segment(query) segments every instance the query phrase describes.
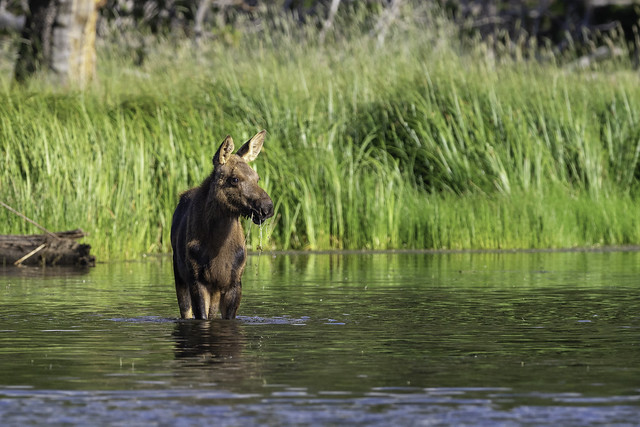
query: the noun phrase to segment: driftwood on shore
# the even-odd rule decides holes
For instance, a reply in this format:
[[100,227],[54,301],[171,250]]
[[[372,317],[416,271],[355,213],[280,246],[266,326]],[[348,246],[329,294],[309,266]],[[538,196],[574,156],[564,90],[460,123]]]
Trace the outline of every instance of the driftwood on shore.
[[82,230],[78,229],[70,231],[31,235],[0,235],[0,265],[62,265],[95,266],[95,257],[90,254],[90,244],[79,244],[76,240],[86,236]]

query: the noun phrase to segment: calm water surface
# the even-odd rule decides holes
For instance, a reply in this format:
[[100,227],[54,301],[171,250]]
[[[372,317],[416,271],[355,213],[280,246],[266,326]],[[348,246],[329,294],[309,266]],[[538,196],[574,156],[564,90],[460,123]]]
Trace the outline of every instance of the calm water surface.
[[250,256],[244,278],[244,298],[236,321],[179,321],[169,257],[138,262],[102,264],[87,272],[60,270],[0,270],[0,419],[3,425],[56,424],[127,425],[339,425],[640,425],[640,254],[636,252],[532,253],[266,255]]

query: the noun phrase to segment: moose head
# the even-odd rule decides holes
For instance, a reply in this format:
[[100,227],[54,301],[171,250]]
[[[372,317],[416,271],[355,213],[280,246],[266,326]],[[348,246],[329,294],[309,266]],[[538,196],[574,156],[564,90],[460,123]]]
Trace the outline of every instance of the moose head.
[[272,216],[274,212],[273,202],[269,196],[258,184],[259,176],[248,164],[258,156],[262,148],[266,131],[262,130],[254,136],[239,148],[237,152],[233,155],[234,145],[232,137],[227,135],[213,158],[214,169],[213,174],[212,198],[216,201],[219,207],[231,213],[251,218],[254,223],[259,225]]

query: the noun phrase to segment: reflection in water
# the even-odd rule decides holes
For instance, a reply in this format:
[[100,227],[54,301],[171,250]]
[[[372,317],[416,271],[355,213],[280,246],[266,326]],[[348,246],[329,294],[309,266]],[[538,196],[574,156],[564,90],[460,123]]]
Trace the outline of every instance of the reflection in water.
[[230,320],[215,320],[201,321],[193,320],[177,321],[172,335],[175,341],[175,358],[201,358],[213,363],[223,363],[239,356],[246,344],[246,338],[242,326],[238,321]]
[[182,388],[186,385],[195,390],[200,390],[199,395],[209,394],[211,388],[215,389],[217,393],[221,392],[235,396],[244,396],[261,390],[262,386],[261,372],[263,368],[255,354],[247,349],[251,347],[244,326],[239,320],[229,320],[215,319],[213,320],[176,320],[172,334],[174,361],[172,365],[172,374],[174,387]]
[[91,272],[91,268],[87,266],[32,266],[26,265],[18,267],[14,266],[0,265],[0,277],[6,277],[29,278],[34,279],[38,278],[47,279],[58,279],[64,277],[70,277],[86,275]]
[[0,276],[0,418],[4,424],[190,424],[215,422],[224,425],[342,424],[381,425],[450,424],[517,425],[521,423],[567,425],[636,424],[640,410],[640,346],[640,253],[499,253],[303,255],[249,256],[240,315],[236,321],[177,321],[170,257],[139,263],[101,264],[87,274],[56,274],[28,271]]

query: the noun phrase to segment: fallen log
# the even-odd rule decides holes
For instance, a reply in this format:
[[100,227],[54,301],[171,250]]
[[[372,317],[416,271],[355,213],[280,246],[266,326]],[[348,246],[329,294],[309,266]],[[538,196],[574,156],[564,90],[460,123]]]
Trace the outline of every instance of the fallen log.
[[0,265],[62,265],[85,266],[95,266],[95,256],[90,254],[90,245],[75,242],[86,235],[81,229],[47,234],[23,235],[0,235]]

